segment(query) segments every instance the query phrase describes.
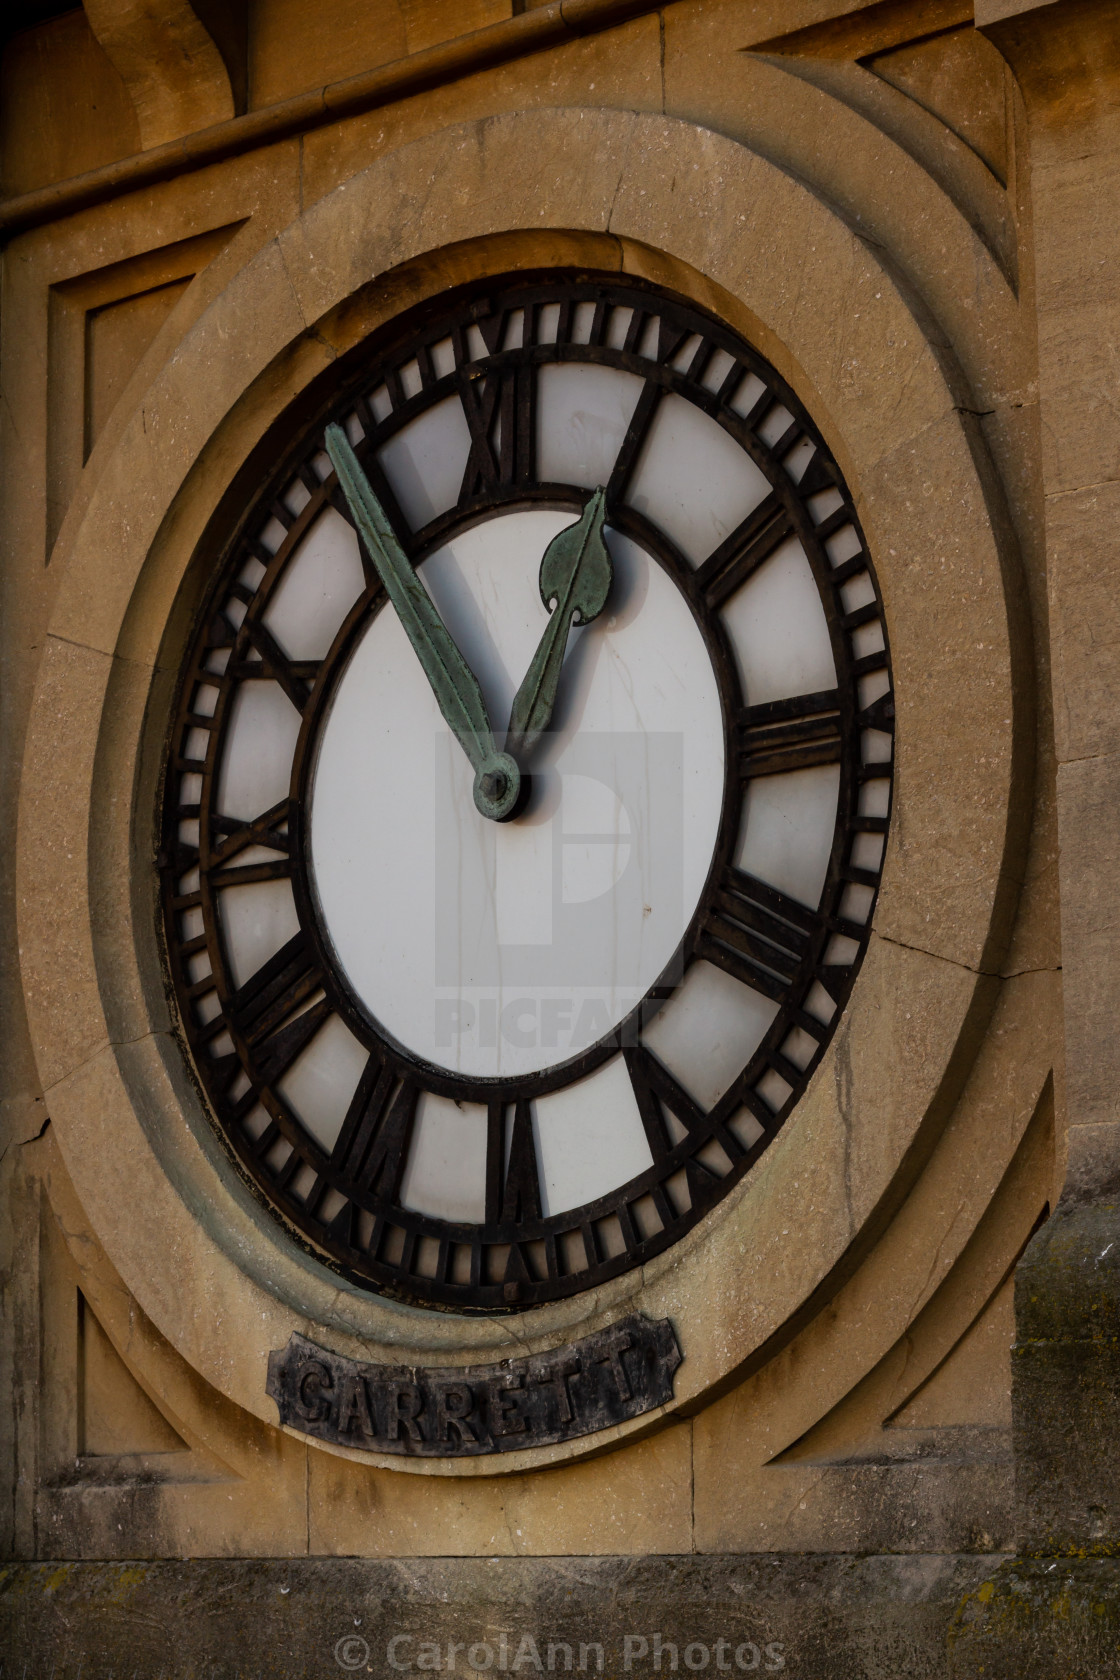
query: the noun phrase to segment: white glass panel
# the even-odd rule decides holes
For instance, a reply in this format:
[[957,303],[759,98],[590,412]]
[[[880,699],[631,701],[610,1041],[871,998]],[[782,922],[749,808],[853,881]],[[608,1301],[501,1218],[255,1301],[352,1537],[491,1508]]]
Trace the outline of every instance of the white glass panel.
[[250,821],[288,796],[292,763],[300,726],[300,714],[276,682],[250,680],[241,685],[234,700],[218,787],[218,810],[225,816]]
[[376,421],[381,424],[392,412],[392,403],[387,388],[382,384],[367,398],[369,407]]
[[481,1223],[485,1216],[487,1113],[485,1105],[460,1103],[432,1093],[423,1093],[418,1101],[408,1161],[402,1181],[401,1200],[404,1207],[454,1222]]
[[201,908],[193,907],[182,913],[180,920],[180,929],[181,937],[184,942],[191,941],[199,937],[205,930],[205,925]]
[[876,619],[857,627],[852,633],[851,640],[854,654],[857,660],[885,650],[885,641],[881,622]]
[[757,778],[750,783],[745,802],[745,827],[734,862],[753,875],[813,908],[819,903],[833,840],[841,767],[831,765]]
[[764,1101],[776,1112],[782,1108],[790,1096],[792,1088],[776,1071],[769,1070],[755,1088]]
[[235,596],[230,596],[222,606],[223,614],[234,627],[239,629],[247,613],[247,604]]
[[691,334],[672,358],[669,365],[683,372],[687,371],[701,344],[700,334]]
[[[627,1015],[672,956],[703,889],[718,831],[723,772],[722,723],[715,677],[694,618],[666,572],[632,543],[608,531],[616,574],[611,606],[593,625],[572,632],[555,724],[533,763],[533,799],[516,822],[488,824],[473,807],[471,765],[447,730],[422,671],[394,613],[381,612],[371,621],[341,680],[321,739],[311,800],[311,854],[319,898],[337,957],[373,1016],[399,1041],[434,1064],[482,1078],[514,1075],[563,1062]],[[537,585],[540,557],[570,513],[527,509],[475,526],[424,562],[422,576],[478,680],[492,719],[504,721],[547,621]],[[386,788],[408,788],[407,804],[386,801]]]
[[842,896],[839,913],[844,919],[858,924],[865,924],[871,912],[873,896],[873,889],[869,886],[858,883],[848,883]]
[[853,525],[848,524],[843,526],[825,541],[826,552],[832,565],[838,566],[853,558],[861,552],[862,545],[858,533]]
[[316,520],[293,554],[263,616],[265,624],[289,656],[298,660],[320,659],[326,655],[342,621],[365,586],[356,533],[335,509],[329,508]]
[[275,880],[228,888],[219,893],[219,909],[226,936],[226,947],[235,984],[240,988],[279,950],[299,932],[299,923],[290,881]]
[[888,815],[890,799],[890,782],[885,776],[866,781],[861,785],[858,804],[859,815],[884,818]]
[[192,728],[188,732],[184,746],[184,756],[188,761],[195,762],[205,761],[209,747],[210,735],[209,731],[201,728]]
[[407,399],[418,394],[422,387],[422,381],[418,362],[414,358],[400,368],[401,385]]
[[713,392],[718,391],[734,365],[734,359],[727,351],[720,349],[710,358],[702,380],[704,387]]
[[890,679],[886,669],[869,672],[858,679],[858,695],[860,708],[864,709],[872,705],[875,701],[890,691]]
[[672,393],[660,403],[628,493],[628,501],[669,535],[693,564],[702,562],[766,495],[770,485],[758,467],[718,423],[684,398]]
[[802,1072],[807,1067],[818,1049],[817,1040],[802,1028],[796,1026],[781,1046],[781,1054]]
[[279,1084],[280,1093],[291,1106],[305,1127],[327,1152],[333,1148],[369,1055],[338,1015],[331,1015]]
[[286,530],[284,526],[274,515],[268,521],[260,533],[260,540],[270,553],[275,553],[281,545],[286,535]]
[[433,368],[437,377],[444,377],[454,372],[455,365],[454,348],[452,339],[447,337],[432,345],[429,352]]
[[682,986],[643,1031],[643,1040],[705,1110],[712,1108],[757,1049],[779,1010],[777,1005],[714,965],[701,961],[692,965]]
[[457,502],[470,447],[470,433],[459,397],[451,395],[404,426],[379,452],[378,460],[411,527],[417,530]]
[[814,982],[806,996],[804,1007],[806,1012],[814,1017],[824,1025],[828,1025],[835,1016],[837,1005],[819,982]]
[[637,353],[644,358],[652,360],[657,360],[659,341],[659,317],[654,313],[647,321],[638,344]]
[[611,368],[570,363],[553,363],[542,366],[538,376],[537,421],[538,476],[544,482],[570,483],[593,488],[607,483],[642,389],[642,381],[635,375]]
[[742,418],[745,418],[758,401],[765,388],[763,381],[752,371],[744,380],[736,392],[729,406]]
[[634,313],[633,309],[627,306],[615,306],[610,313],[606,342],[611,348],[624,349],[626,336]]
[[729,1128],[746,1150],[752,1148],[765,1131],[762,1125],[749,1110],[743,1109],[729,1119],[728,1124]]
[[242,1123],[244,1131],[254,1141],[260,1138],[272,1123],[272,1117],[262,1105],[257,1104]]
[[589,343],[596,310],[596,305],[593,301],[587,300],[577,304],[572,317],[571,340],[576,343]]
[[859,832],[853,839],[850,856],[853,867],[877,872],[881,866],[885,837],[881,834]]
[[788,429],[793,417],[786,408],[780,403],[768,411],[762,423],[757,427],[757,436],[771,448]]
[[859,944],[846,936],[837,934],[833,936],[825,950],[824,963],[830,966],[849,966],[856,961],[859,954]]
[[307,505],[310,500],[310,493],[303,481],[297,477],[288,486],[283,494],[283,501],[293,515],[298,516]]
[[815,524],[820,524],[831,514],[843,505],[843,498],[840,491],[834,486],[810,496],[807,503]]
[[721,615],[730,638],[748,705],[830,689],[836,685],[836,673],[824,609],[808,561],[798,540],[790,537],[726,604]]
[[652,1157],[625,1064],[619,1055],[581,1081],[533,1102],[543,1212],[548,1217],[598,1198],[641,1173],[652,1164]]
[[216,991],[212,991],[194,999],[194,1009],[196,1020],[202,1025],[207,1025],[217,1017],[221,1010],[221,1006]]
[[850,613],[875,602],[874,587],[868,572],[860,572],[841,586],[840,592],[845,612]]
[[888,732],[872,729],[861,731],[861,752],[862,760],[865,765],[889,763],[892,757],[893,739]]
[[795,483],[800,483],[816,451],[816,444],[809,438],[803,438],[783,457],[782,464],[784,470]]
[[551,303],[541,307],[538,314],[537,335],[537,343],[555,343],[559,324],[560,310],[560,303]]
[[253,844],[242,849],[236,854],[235,863],[236,867],[242,868],[261,863],[273,862],[283,858],[287,855],[279,850],[261,845]]

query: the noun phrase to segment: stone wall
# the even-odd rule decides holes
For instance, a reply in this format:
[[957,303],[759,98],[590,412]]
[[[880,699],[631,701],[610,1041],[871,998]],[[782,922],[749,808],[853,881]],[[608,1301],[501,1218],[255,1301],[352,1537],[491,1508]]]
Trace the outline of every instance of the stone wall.
[[[11,34],[0,73],[3,260],[0,558],[4,668],[0,1095],[4,1365],[1,1602],[29,1662],[190,1673],[206,1659],[231,1674],[335,1672],[351,1620],[383,1671],[385,1639],[601,1641],[609,1673],[626,1672],[626,1634],[702,1644],[778,1645],[791,1674],[1107,1673],[1115,1653],[1117,1149],[1113,938],[1116,382],[1120,7],[1111,0],[891,0],[680,0],[661,8],[615,0],[327,0],[314,14],[283,0],[234,7],[93,0]],[[782,1144],[662,1265],[527,1323],[393,1317],[276,1232],[214,1142],[174,1032],[155,940],[150,817],[175,666],[214,515],[285,409],[330,378],[331,364],[403,307],[477,275],[558,265],[637,274],[713,308],[760,348],[816,416],[856,496],[890,614],[899,704],[899,800],[872,948],[844,1024]],[[686,1348],[674,1402],[636,1427],[493,1461],[394,1465],[281,1430],[264,1386],[266,1356],[294,1331],[431,1364],[547,1348],[635,1309],[674,1319]]]

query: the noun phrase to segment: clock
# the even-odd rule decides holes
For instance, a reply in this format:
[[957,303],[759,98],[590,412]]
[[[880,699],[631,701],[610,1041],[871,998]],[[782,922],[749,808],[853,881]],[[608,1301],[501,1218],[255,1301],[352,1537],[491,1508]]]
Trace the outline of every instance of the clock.
[[183,663],[161,790],[159,868],[166,958],[182,1036],[215,1126],[255,1192],[291,1235],[363,1288],[444,1311],[507,1312],[584,1291],[665,1251],[742,1180],[793,1113],[835,1030],[869,938],[891,809],[893,698],[883,603],[851,496],[822,436],[788,384],[734,329],[688,300],[632,279],[567,271],[501,277],[436,298],[380,330],[348,364],[314,418],[293,414],[275,469],[229,525]]

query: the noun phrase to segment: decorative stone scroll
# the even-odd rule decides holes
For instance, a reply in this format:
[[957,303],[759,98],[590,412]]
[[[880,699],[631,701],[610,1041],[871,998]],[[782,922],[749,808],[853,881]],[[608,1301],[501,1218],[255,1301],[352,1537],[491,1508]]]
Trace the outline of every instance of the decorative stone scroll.
[[323,1349],[295,1332],[284,1349],[270,1352],[267,1391],[279,1408],[281,1423],[320,1440],[378,1453],[435,1457],[477,1456],[555,1444],[604,1429],[656,1409],[671,1400],[674,1375],[683,1357],[671,1322],[631,1315],[609,1328],[547,1353],[492,1365],[434,1369],[386,1366],[356,1361]]

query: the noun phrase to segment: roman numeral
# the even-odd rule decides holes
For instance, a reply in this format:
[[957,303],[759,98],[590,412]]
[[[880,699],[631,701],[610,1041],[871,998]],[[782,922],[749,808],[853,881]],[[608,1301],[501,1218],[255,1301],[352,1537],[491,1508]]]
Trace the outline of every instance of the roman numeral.
[[819,916],[783,893],[730,864],[723,869],[711,905],[701,925],[694,954],[718,966],[757,991],[779,1002],[784,998],[808,952],[812,935],[819,924]]
[[[248,825],[213,814],[209,824],[211,836],[206,867],[211,886],[215,888],[290,877],[291,873],[291,848],[290,825],[293,818],[292,801],[284,799]],[[252,845],[283,853],[282,857],[253,864],[239,865],[233,860]]]
[[795,530],[791,514],[776,492],[771,491],[696,571],[696,579],[711,608],[717,608],[742,586],[748,579]]
[[513,1107],[508,1156],[506,1150],[506,1130],[510,1106],[493,1101],[488,1108],[485,1223],[490,1226],[519,1225],[538,1221],[542,1217],[539,1172],[533,1129],[531,1103],[526,1099],[519,1099]]
[[[670,1112],[687,1132],[690,1148],[683,1161],[693,1207],[709,1198],[720,1181],[720,1177],[696,1157],[695,1151],[713,1137],[719,1142],[730,1160],[740,1159],[744,1152],[737,1139],[721,1124],[705,1113],[653,1054],[644,1045],[624,1052],[629,1075],[655,1165],[664,1166],[674,1149],[665,1119],[665,1111]],[[664,1227],[676,1221],[676,1215],[660,1185],[651,1192]]]
[[744,708],[738,715],[735,726],[735,740],[741,780],[841,762],[841,719],[839,690],[832,689]]
[[400,1188],[408,1155],[419,1092],[410,1082],[404,1082],[388,1107],[372,1139],[368,1153],[359,1174],[359,1182],[372,1194],[391,1202],[399,1202]]
[[408,1154],[419,1093],[417,1087],[407,1080],[398,1084],[397,1075],[374,1054],[369,1060],[358,1085],[332,1152],[332,1164],[343,1177],[370,1193],[389,1202],[397,1202]]
[[671,1154],[674,1147],[665,1119],[662,1104],[673,1114],[687,1132],[706,1135],[707,1123],[705,1114],[646,1047],[640,1045],[624,1050],[624,1057],[640,1115],[654,1162],[659,1165]]
[[460,500],[468,500],[501,486],[510,486],[529,480],[532,468],[534,423],[533,370],[521,364],[513,368],[487,373],[477,378],[464,378],[460,385],[460,396],[471,439],[470,448],[460,491]]
[[286,1072],[332,1012],[332,1006],[325,997],[309,1003],[323,987],[323,977],[305,935],[301,932],[278,951],[232,998],[225,1015],[250,1052],[259,1084],[274,1085]]
[[302,713],[305,709],[321,665],[321,661],[291,661],[262,622],[254,618],[247,618],[244,625],[246,636],[260,657],[258,661],[241,661],[232,669],[227,669],[227,675],[240,679],[267,677],[277,681],[296,709]]
[[538,1168],[532,1122],[531,1106],[528,1100],[522,1099],[515,1104],[509,1157],[501,1201],[499,1224],[521,1224],[538,1221],[541,1217],[541,1203]]

